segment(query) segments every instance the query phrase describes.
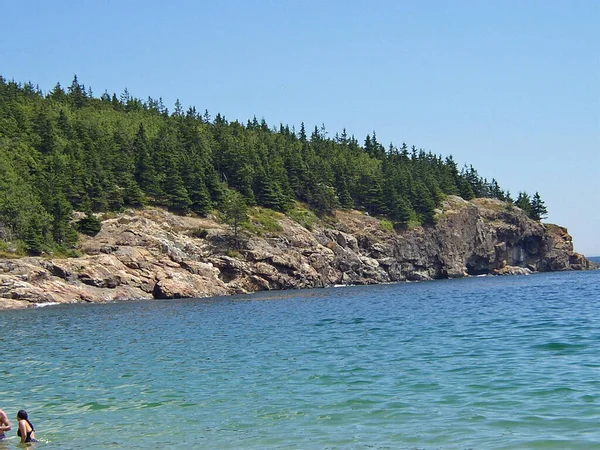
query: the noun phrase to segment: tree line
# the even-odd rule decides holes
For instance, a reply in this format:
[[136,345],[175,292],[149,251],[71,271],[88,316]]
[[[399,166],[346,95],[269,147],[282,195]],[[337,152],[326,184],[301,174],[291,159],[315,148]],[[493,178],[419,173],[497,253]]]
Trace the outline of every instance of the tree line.
[[[19,249],[30,254],[39,254],[43,251],[68,251],[77,245],[78,231],[93,234],[100,225],[92,213],[118,211],[126,207],[161,206],[180,214],[205,215],[216,209],[226,210],[233,197],[245,207],[257,205],[284,212],[302,201],[320,215],[327,215],[339,208],[354,208],[388,218],[399,227],[415,224],[429,225],[435,222],[435,209],[447,194],[458,195],[467,200],[476,197],[491,197],[514,203],[536,220],[542,219],[547,212],[538,192],[533,197],[522,191],[516,201],[492,179],[489,183],[470,165],[459,170],[452,156],[444,157],[404,144],[383,146],[374,132],[366,136],[362,144],[345,130],[330,137],[323,125],[308,131],[302,122],[299,131],[286,125],[271,126],[255,117],[245,122],[229,121],[219,113],[214,117],[193,107],[184,110],[178,99],[171,112],[160,99],[132,97],[126,89],[120,96],[106,92],[97,97],[75,78],[65,90],[59,83],[46,94],[33,84],[8,81],[0,76],[0,251]],[[86,213],[83,219],[73,223],[73,210]]]

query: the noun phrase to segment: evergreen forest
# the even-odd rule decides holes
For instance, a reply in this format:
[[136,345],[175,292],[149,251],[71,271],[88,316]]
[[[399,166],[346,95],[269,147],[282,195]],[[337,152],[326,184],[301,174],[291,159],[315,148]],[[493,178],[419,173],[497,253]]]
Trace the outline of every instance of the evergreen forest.
[[[255,117],[245,122],[229,121],[219,113],[214,116],[191,107],[184,111],[179,100],[170,112],[160,99],[132,97],[126,90],[118,96],[107,92],[97,97],[75,78],[66,89],[59,84],[46,94],[31,83],[8,81],[0,76],[0,255],[10,253],[39,255],[44,252],[61,252],[66,255],[77,246],[78,232],[95,234],[101,226],[94,214],[150,205],[161,206],[179,214],[206,215],[215,210],[225,212],[231,208],[231,198],[241,208],[260,206],[286,213],[299,202],[323,217],[340,208],[354,208],[389,219],[397,228],[435,224],[435,209],[446,195],[458,195],[467,200],[476,197],[491,197],[516,204],[533,219],[540,220],[548,213],[538,193],[532,196],[522,191],[516,200],[493,179],[488,183],[472,166],[458,167],[452,156],[443,157],[412,146],[379,143],[375,131],[360,142],[345,130],[330,136],[324,126],[297,130],[286,125],[271,126]],[[73,211],[85,212],[84,218],[73,222]]]

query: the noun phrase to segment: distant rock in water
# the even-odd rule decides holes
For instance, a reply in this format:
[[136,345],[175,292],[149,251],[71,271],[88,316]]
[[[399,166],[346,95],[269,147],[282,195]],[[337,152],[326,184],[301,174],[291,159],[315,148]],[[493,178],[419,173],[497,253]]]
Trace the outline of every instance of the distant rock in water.
[[277,232],[241,233],[239,249],[233,250],[233,233],[230,227],[212,219],[176,216],[160,209],[132,210],[103,221],[101,231],[94,237],[82,237],[83,257],[68,259],[29,258],[0,260],[0,308],[18,308],[50,303],[99,302],[145,298],[205,297],[266,290],[307,288],[340,285],[426,280],[492,274],[524,274],[543,271],[580,270],[594,268],[590,260],[573,251],[572,239],[565,228],[532,221],[518,208],[497,200],[481,199],[467,201],[451,195],[437,213],[437,225],[430,227],[421,227],[395,232],[382,225],[380,220],[357,211],[337,211],[335,218],[307,229],[282,214],[274,214],[280,228]]

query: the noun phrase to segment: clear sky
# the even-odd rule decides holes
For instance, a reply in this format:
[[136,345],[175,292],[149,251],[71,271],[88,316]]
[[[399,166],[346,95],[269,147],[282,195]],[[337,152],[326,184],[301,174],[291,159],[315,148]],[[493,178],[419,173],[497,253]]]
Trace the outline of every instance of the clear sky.
[[234,0],[224,1],[80,0],[0,1],[0,75],[16,81],[30,81],[48,92],[57,82],[68,87],[74,75],[98,96],[105,90],[119,94],[126,88],[136,98],[161,97],[170,110],[178,97],[184,105],[244,122],[255,115],[273,125],[282,123],[297,127],[304,121],[308,130],[323,123],[331,136],[345,128],[361,141],[375,129],[380,143],[409,144],[445,156],[452,155],[459,165],[472,164],[484,178],[494,178],[515,197],[519,191],[539,191],[550,212],[546,221],[566,226],[573,236],[576,250],[589,256],[600,255],[600,0],[500,0],[494,1],[412,0],[368,1],[344,0]]

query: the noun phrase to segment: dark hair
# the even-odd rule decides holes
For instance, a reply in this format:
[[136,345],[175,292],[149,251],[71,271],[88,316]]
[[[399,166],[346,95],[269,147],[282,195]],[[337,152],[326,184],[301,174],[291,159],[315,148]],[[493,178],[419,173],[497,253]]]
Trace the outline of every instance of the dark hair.
[[28,413],[24,410],[19,410],[17,414],[17,418],[20,420],[26,420],[33,430],[34,430],[33,424],[29,421],[28,417]]

